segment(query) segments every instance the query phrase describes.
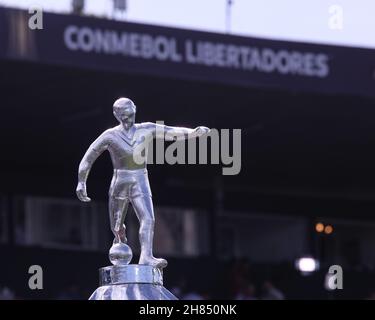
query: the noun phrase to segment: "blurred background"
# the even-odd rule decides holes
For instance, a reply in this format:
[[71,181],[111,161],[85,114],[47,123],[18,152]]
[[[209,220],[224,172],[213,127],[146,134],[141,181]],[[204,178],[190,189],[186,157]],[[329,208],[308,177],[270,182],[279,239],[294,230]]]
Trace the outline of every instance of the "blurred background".
[[[371,299],[375,297],[375,170],[375,54],[374,19],[370,18],[375,6],[372,0],[355,3],[345,0],[304,2],[293,0],[275,1],[222,0],[218,1],[126,0],[26,1],[0,0],[0,130],[1,142],[0,175],[0,299],[87,299],[98,285],[98,268],[110,265],[107,254],[112,241],[107,210],[107,196],[112,170],[109,155],[104,153],[95,164],[88,180],[89,204],[79,202],[75,195],[78,165],[89,144],[104,130],[116,124],[111,105],[120,96],[131,97],[138,107],[137,122],[163,120],[166,124],[190,127],[201,125],[219,129],[241,129],[241,172],[236,176],[222,176],[222,165],[148,165],[156,216],[155,255],[168,258],[169,264],[165,272],[165,286],[182,299]],[[139,252],[137,219],[131,208],[127,215],[128,238],[136,257]],[[327,286],[327,272],[333,264],[343,268],[343,290],[330,290]],[[31,290],[28,284],[32,264],[43,267],[43,290]],[[32,9],[42,9],[42,22],[31,18],[38,12]]]

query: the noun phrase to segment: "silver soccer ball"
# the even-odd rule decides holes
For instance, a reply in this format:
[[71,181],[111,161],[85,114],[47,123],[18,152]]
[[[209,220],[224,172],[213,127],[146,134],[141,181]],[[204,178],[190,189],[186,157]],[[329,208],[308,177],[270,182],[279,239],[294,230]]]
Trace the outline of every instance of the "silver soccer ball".
[[129,264],[132,259],[133,254],[131,249],[127,244],[123,243],[117,243],[112,245],[109,252],[109,259],[113,265],[125,265]]

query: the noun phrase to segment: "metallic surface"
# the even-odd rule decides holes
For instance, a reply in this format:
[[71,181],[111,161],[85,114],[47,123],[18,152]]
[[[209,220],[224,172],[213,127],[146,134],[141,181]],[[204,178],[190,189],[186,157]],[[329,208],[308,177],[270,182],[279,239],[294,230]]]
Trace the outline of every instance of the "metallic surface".
[[122,266],[112,266],[106,267],[99,269],[100,286],[115,284],[144,283],[147,283],[157,285],[163,285],[163,276],[162,269],[153,267],[152,266],[133,264]]
[[146,265],[131,264],[122,266],[118,265],[101,268],[99,271],[99,278],[100,286],[91,296],[88,300],[177,300],[177,298],[163,286],[163,274],[162,269]]
[[160,285],[144,284],[138,284],[136,283],[134,284],[110,285],[106,286],[102,286],[97,289],[91,296],[88,300],[178,300],[173,294],[164,287]]
[[[205,127],[198,127],[194,129],[167,126],[148,122],[135,124],[136,105],[129,99],[120,97],[113,105],[113,113],[120,124],[103,132],[90,146],[86,152],[79,166],[78,181],[76,192],[79,199],[85,202],[92,200],[87,196],[86,183],[91,168],[96,159],[106,150],[110,153],[114,171],[109,193],[109,212],[111,229],[114,235],[114,245],[127,243],[124,220],[130,202],[140,222],[139,237],[141,249],[139,264],[163,268],[167,265],[167,260],[153,257],[154,215],[152,197],[146,166],[147,157],[142,157],[142,152],[147,153],[148,142],[155,138],[160,138],[169,141],[193,138],[201,136],[210,130]],[[126,257],[132,256],[126,246],[111,248],[117,253],[111,255],[111,262],[116,265],[125,265],[131,262]]]
[[132,259],[132,251],[130,247],[126,244],[124,243],[114,243],[110,249],[109,254],[109,259],[113,265],[125,265],[129,264]]

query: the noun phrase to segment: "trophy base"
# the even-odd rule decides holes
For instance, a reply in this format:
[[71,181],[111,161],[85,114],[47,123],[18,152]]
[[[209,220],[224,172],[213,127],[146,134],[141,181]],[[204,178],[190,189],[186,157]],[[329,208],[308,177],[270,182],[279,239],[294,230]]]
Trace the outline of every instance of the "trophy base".
[[121,285],[113,285],[98,287],[88,300],[178,300],[173,294],[164,287],[159,285],[147,284],[125,284]]
[[163,286],[163,276],[162,269],[146,265],[129,264],[131,265],[116,265],[99,269],[100,287],[96,289],[94,293],[90,296],[89,300],[178,300],[174,295]]

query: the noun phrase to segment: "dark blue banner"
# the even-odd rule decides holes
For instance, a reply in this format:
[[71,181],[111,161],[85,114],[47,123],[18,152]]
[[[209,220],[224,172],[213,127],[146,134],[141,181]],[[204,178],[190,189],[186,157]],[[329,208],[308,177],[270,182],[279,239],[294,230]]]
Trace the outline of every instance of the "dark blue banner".
[[43,63],[65,65],[102,70],[208,81],[248,86],[272,87],[290,90],[304,90],[317,92],[374,95],[374,77],[375,55],[373,50],[258,39],[137,24],[120,22],[104,19],[47,13],[43,13],[43,30],[31,29],[28,22],[32,15],[24,11],[6,9],[2,8],[0,12],[0,58],[29,60]]

